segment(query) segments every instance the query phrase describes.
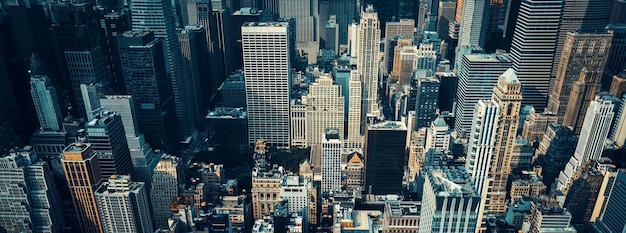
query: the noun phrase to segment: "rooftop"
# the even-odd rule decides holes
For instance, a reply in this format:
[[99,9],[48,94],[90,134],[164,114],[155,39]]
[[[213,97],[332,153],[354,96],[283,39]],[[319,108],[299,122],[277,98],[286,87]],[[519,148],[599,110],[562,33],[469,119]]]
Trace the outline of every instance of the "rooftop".
[[247,22],[243,24],[242,27],[286,27],[290,24],[287,22]]
[[500,76],[509,83],[519,83],[519,80],[515,72],[512,68],[509,68]]
[[430,180],[434,190],[437,196],[469,197],[478,196],[477,192],[471,184],[471,179],[464,166],[428,166],[423,169],[423,173],[427,175]]
[[368,129],[371,130],[407,130],[406,124],[404,122],[398,121],[383,121],[383,122],[371,124],[368,124]]
[[207,119],[210,118],[218,118],[239,119],[246,119],[247,115],[246,111],[242,108],[230,108],[221,107],[217,108],[213,111],[209,111],[206,117]]

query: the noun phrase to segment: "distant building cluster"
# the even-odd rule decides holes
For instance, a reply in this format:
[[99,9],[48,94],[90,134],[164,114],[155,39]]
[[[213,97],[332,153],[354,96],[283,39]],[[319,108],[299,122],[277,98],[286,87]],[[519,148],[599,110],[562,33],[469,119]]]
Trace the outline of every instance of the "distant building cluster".
[[63,232],[108,233],[423,233],[438,232],[607,233],[626,232],[626,1],[620,0],[207,0],[47,1],[0,0],[0,232],[16,233]]

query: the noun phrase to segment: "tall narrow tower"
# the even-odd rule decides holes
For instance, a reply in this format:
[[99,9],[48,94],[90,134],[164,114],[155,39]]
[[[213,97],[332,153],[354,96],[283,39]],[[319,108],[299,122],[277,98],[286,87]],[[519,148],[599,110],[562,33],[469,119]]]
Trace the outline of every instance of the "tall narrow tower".
[[492,160],[491,170],[490,174],[493,179],[485,208],[486,214],[492,214],[501,216],[505,214],[507,206],[506,200],[507,192],[507,183],[509,175],[511,171],[510,166],[513,153],[513,146],[515,142],[519,120],[519,114],[522,102],[522,86],[513,69],[510,69],[500,76],[497,84],[493,90],[492,99],[500,106],[501,110],[497,132],[497,137],[494,156]]
[[96,200],[94,194],[97,188],[101,184],[102,179],[98,162],[95,151],[91,148],[91,144],[74,143],[68,146],[63,152],[63,156],[61,162],[73,202],[81,232],[92,233],[103,233],[103,229],[101,223]]
[[36,76],[31,78],[30,84],[31,86],[31,93],[41,128],[48,129],[56,131],[60,130],[61,124],[63,120],[61,109],[56,90],[52,85],[47,76]]
[[472,128],[468,145],[468,153],[465,166],[472,179],[474,187],[483,199],[486,195],[486,189],[485,185],[488,181],[492,158],[493,158],[495,153],[496,137],[498,125],[498,121],[500,114],[500,107],[495,101],[486,99],[484,100],[480,100],[475,106],[475,110],[474,112]]
[[242,36],[247,106],[248,114],[248,138],[251,145],[258,139],[263,138],[272,146],[283,147],[288,147],[290,143],[289,99],[291,83],[290,75],[291,71],[290,59],[291,53],[289,47],[291,36],[288,22],[269,22],[265,23],[245,23],[242,27]]
[[590,160],[596,160],[601,157],[605,142],[608,136],[616,107],[621,100],[607,93],[599,93],[591,103],[586,113],[585,118],[579,139],[574,154],[556,180],[557,184],[556,188],[566,194],[572,182],[573,175],[577,172],[581,165]]
[[175,18],[170,1],[156,0],[131,0],[130,2],[132,17],[132,30],[149,31],[154,32],[154,36],[163,40],[163,45],[165,56],[167,75],[170,79],[175,105],[175,110],[181,139],[184,139],[193,134],[196,129],[196,114],[194,114],[193,93],[191,86],[191,80],[185,65],[176,30]]
[[345,149],[353,151],[361,151],[363,147],[364,139],[363,134],[361,130],[362,124],[361,112],[363,111],[362,104],[362,95],[363,85],[361,80],[361,76],[357,70],[350,70],[349,93],[349,101],[348,112],[344,113],[348,115],[348,122],[347,135],[345,143],[344,148]]
[[513,61],[513,66],[522,85],[523,105],[533,105],[537,111],[542,112],[546,105],[550,87],[550,73],[553,66],[552,63],[554,56],[554,49],[556,42],[554,38],[558,35],[559,25],[561,14],[562,0],[522,0],[520,6],[519,13],[513,35],[513,40],[511,50],[511,57]]
[[368,5],[364,12],[361,12],[361,19],[357,29],[357,68],[364,84],[363,89],[362,101],[363,103],[363,112],[362,117],[364,118],[368,115],[380,116],[380,112],[378,102],[379,73],[379,55],[381,30],[377,12],[375,12],[372,5]]
[[342,143],[339,132],[335,130],[330,129],[325,131],[324,135],[322,136],[321,149],[321,158],[322,180],[322,184],[321,189],[322,193],[335,192],[341,190],[341,178],[342,174],[341,169],[341,161]]

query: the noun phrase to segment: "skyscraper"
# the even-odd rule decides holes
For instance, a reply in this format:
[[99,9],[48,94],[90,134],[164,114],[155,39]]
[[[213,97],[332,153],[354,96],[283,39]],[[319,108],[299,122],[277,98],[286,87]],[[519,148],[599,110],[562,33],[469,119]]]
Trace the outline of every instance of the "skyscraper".
[[380,116],[380,112],[378,103],[379,77],[378,71],[379,59],[379,47],[381,30],[380,29],[380,23],[378,19],[378,13],[374,11],[373,6],[368,5],[365,11],[361,12],[361,19],[357,29],[357,69],[361,77],[363,84],[363,89],[362,100],[363,104],[362,108],[362,117],[363,119],[368,115]]
[[493,89],[492,99],[499,105],[501,109],[498,124],[494,156],[491,162],[493,166],[491,168],[490,174],[493,179],[493,183],[489,187],[487,203],[485,210],[487,214],[492,214],[501,216],[505,215],[507,206],[506,200],[508,179],[511,172],[511,161],[520,118],[520,113],[522,97],[521,90],[522,86],[518,78],[513,69],[509,69],[499,77],[497,85]]
[[103,230],[94,193],[102,181],[102,177],[100,173],[100,167],[97,160],[95,151],[91,148],[91,144],[74,143],[70,145],[64,150],[61,162],[76,212],[81,232],[96,233],[103,233]]
[[[560,63],[554,84],[549,97],[548,105],[546,110],[555,113],[562,125],[573,126],[576,132],[580,132],[580,129],[586,108],[593,97],[600,90],[600,83],[611,45],[613,35],[611,32],[607,33],[588,33],[568,32],[561,56]],[[567,123],[563,120],[568,117]]]
[[[460,62],[464,53],[459,49],[468,46],[479,46],[484,49],[485,37],[486,37],[489,15],[487,14],[490,1],[488,0],[471,0],[467,1],[457,2],[457,4],[462,4],[461,20],[459,21],[460,27],[456,52],[457,55],[455,61]],[[455,67],[461,67],[455,64]]]
[[429,126],[431,122],[435,120],[437,116],[437,106],[438,102],[439,92],[440,83],[438,79],[432,78],[428,78],[424,79],[417,79],[417,88],[415,110],[415,123],[414,127],[417,129]]
[[322,179],[321,192],[324,193],[335,192],[341,190],[341,175],[342,177],[341,166],[342,141],[339,132],[336,130],[328,129],[330,130],[326,130],[323,136],[321,144],[321,159]]
[[430,123],[430,126],[427,131],[427,137],[424,149],[427,151],[430,149],[433,149],[444,153],[450,150],[450,135],[449,128],[444,119],[440,117],[438,117]]
[[303,50],[308,53],[309,64],[316,60],[316,54],[319,49],[320,27],[318,5],[319,7],[318,0],[291,0],[289,1],[278,1],[279,17],[282,18],[293,18],[296,22],[295,28],[296,34],[294,39],[296,42],[298,50]]
[[55,87],[51,83],[47,76],[35,76],[30,78],[31,89],[31,93],[40,124],[40,128],[58,131],[61,129],[61,124],[63,120],[62,111]]
[[152,31],[155,37],[162,39],[164,53],[165,57],[167,76],[170,80],[174,101],[180,139],[186,139],[193,134],[196,129],[196,114],[194,114],[193,93],[191,87],[191,81],[185,65],[177,35],[174,14],[168,13],[173,11],[171,2],[167,1],[137,0],[132,0],[129,2],[132,14],[132,30]]
[[388,62],[394,54],[394,50],[395,50],[394,46],[390,46],[390,41],[396,36],[402,36],[413,37],[414,31],[415,21],[412,19],[402,19],[398,22],[387,22],[385,26],[385,42],[383,62],[384,66],[383,70],[387,73],[391,73],[391,67],[387,67]]
[[[211,80],[211,70],[206,68],[209,57],[208,49],[206,47],[206,41],[204,38],[206,29],[201,25],[188,25],[181,29],[177,29],[177,33],[186,67],[191,81],[191,89],[193,101],[193,106],[194,114],[196,114],[196,125],[202,128],[203,123],[201,119],[204,117],[204,105],[202,97],[203,88],[202,81]],[[208,88],[208,85],[203,86]]]
[[129,148],[126,140],[124,128],[120,115],[113,112],[104,112],[85,125],[87,135],[86,138],[89,143],[92,150],[97,153],[98,162],[103,179],[107,179],[112,175],[116,174],[121,175],[129,175],[133,173],[133,165],[131,161]]
[[618,232],[623,231],[626,224],[626,215],[623,214],[626,210],[626,206],[622,204],[626,198],[626,173],[623,171],[618,171],[618,173],[609,198],[604,212],[599,219],[597,224],[601,229],[605,229],[609,232]]
[[492,88],[498,83],[498,77],[511,67],[511,60],[506,54],[470,54],[463,56],[458,73],[459,78],[458,89],[456,93],[457,105],[455,112],[455,130],[460,135],[464,134],[463,132],[470,129],[472,125],[472,117],[474,106],[481,99],[492,94]]
[[552,78],[556,77],[557,73],[557,68],[561,62],[562,57],[561,55],[565,48],[565,44],[568,33],[572,31],[577,32],[584,33],[604,31],[604,29],[609,22],[614,1],[610,0],[564,0],[562,10],[561,19],[553,64],[552,74]]
[[329,15],[336,15],[339,32],[338,39],[339,37],[339,44],[343,45],[348,43],[348,27],[355,19],[359,10],[357,7],[357,0],[335,0],[333,1],[329,1]]
[[609,133],[616,107],[620,100],[613,96],[607,93],[601,93],[596,96],[595,100],[591,102],[587,111],[576,149],[574,154],[571,158],[566,166],[557,179],[557,189],[566,194],[571,184],[572,178],[581,165],[591,160],[596,160],[601,157],[605,141]]
[[406,152],[405,148],[407,133],[407,126],[402,122],[387,121],[367,125],[364,147],[365,167],[365,193],[374,194],[385,194],[400,193],[402,186],[403,169],[405,165]]
[[436,232],[463,232],[467,233],[474,232],[479,227],[481,207],[481,194],[471,185],[472,181],[470,176],[464,167],[437,167],[426,167],[419,173],[424,182],[422,201],[422,207],[420,211],[419,233]]
[[[292,39],[288,31],[290,23],[284,22],[269,22],[267,23],[247,23],[242,26],[243,51],[246,88],[246,98],[248,114],[248,140],[251,145],[258,139],[263,138],[271,145],[279,147],[288,147],[290,143],[289,100],[291,85],[291,66],[289,44]],[[257,51],[266,51],[261,54]]]
[[149,145],[145,140],[145,136],[138,131],[138,123],[134,99],[129,95],[108,95],[99,100],[104,111],[111,111],[119,114],[123,125],[130,156],[134,169],[133,180],[143,182],[149,187],[152,179],[151,165],[156,162],[153,158],[153,152]]
[[7,232],[60,232],[65,225],[61,211],[61,200],[52,178],[52,172],[45,161],[31,161],[34,155],[34,151],[20,150],[16,150],[0,155],[0,178],[1,176],[0,188],[4,190],[0,196],[0,202],[3,206],[0,210],[0,228]]
[[306,116],[307,116],[307,128],[306,126],[308,145],[318,144],[323,143],[324,135],[328,129],[335,129],[342,139],[344,135],[344,97],[341,92],[341,87],[333,82],[333,79],[329,76],[322,76],[313,83],[309,84],[309,93],[306,98],[307,104],[308,104]]
[[349,103],[348,110],[346,113],[348,121],[346,142],[344,146],[344,149],[355,151],[361,151],[363,148],[363,143],[364,138],[361,130],[363,125],[362,116],[362,95],[363,85],[361,81],[361,76],[357,70],[351,70],[349,79]]
[[98,205],[98,209],[101,217],[104,232],[111,232],[148,233],[154,231],[151,214],[150,213],[148,196],[143,182],[131,182],[130,176],[118,175],[120,176],[113,175],[96,190],[95,195]]
[[477,122],[473,124],[468,145],[468,153],[465,166],[471,177],[471,181],[473,186],[482,197],[486,197],[486,188],[485,184],[489,183],[490,173],[493,159],[497,151],[495,151],[497,130],[499,126],[498,121],[501,113],[500,107],[494,100],[481,100],[476,104],[472,122]]
[[164,148],[177,139],[176,132],[176,119],[172,94],[172,89],[167,78],[165,67],[166,65],[163,54],[162,39],[155,39],[152,32],[140,31],[135,30],[126,32],[121,36],[117,38],[120,58],[124,75],[126,90],[132,95],[134,104],[136,108],[137,119],[143,119],[137,122],[138,131],[146,135],[146,141],[157,148]]
[[168,228],[168,220],[172,214],[170,208],[170,204],[178,195],[178,183],[183,178],[178,176],[181,172],[178,158],[170,155],[162,154],[159,161],[153,171],[152,186],[150,193],[150,198],[152,207],[154,223],[156,228]]
[[85,98],[81,91],[81,85],[85,84],[102,83],[106,83],[106,73],[104,55],[101,47],[96,47],[83,51],[65,51],[64,54],[70,77],[74,94],[79,112],[79,116],[89,117],[92,113],[87,111],[86,107]]
[[558,34],[561,10],[564,1],[558,0],[522,0],[520,6],[519,13],[513,35],[513,40],[511,50],[511,58],[513,62],[513,66],[522,85],[523,105],[533,105],[537,111],[542,112],[546,105],[547,99],[550,89],[551,82],[549,78],[551,70],[553,66],[552,61],[555,56],[554,49],[556,43],[554,39]]

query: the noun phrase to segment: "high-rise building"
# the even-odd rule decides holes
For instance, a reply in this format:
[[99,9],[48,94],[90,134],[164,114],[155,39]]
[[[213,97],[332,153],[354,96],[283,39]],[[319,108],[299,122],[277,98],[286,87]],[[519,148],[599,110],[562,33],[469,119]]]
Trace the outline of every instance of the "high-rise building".
[[422,206],[420,212],[419,233],[434,232],[463,232],[467,233],[474,232],[479,227],[481,207],[481,195],[472,184],[471,176],[467,172],[464,167],[427,166],[419,173],[424,182],[422,201]]
[[331,15],[328,21],[326,22],[325,27],[324,43],[324,48],[328,50],[333,50],[335,55],[339,54],[339,26],[337,23],[337,19],[335,15]]
[[131,159],[130,153],[126,138],[123,124],[120,115],[113,112],[103,112],[94,119],[85,125],[86,134],[86,140],[91,144],[90,148],[97,153],[98,162],[103,179],[107,179],[112,175],[116,174],[121,175],[129,175],[133,174],[133,165]]
[[500,117],[500,106],[494,100],[481,100],[476,104],[472,122],[473,122],[468,145],[468,153],[465,166],[468,172],[471,177],[471,181],[474,188],[482,197],[486,197],[486,193],[487,189],[485,185],[489,183],[492,161],[497,152],[495,148],[496,144],[496,138],[498,126],[498,121]]
[[[248,140],[250,144],[261,138],[265,139],[271,145],[279,147],[288,147],[290,143],[289,100],[291,85],[291,67],[289,43],[293,39],[289,33],[289,22],[269,22],[267,23],[247,23],[242,26],[243,51],[246,88],[246,100],[248,115]],[[263,53],[257,51],[268,51]]]
[[[461,19],[457,22],[460,24],[459,31],[458,42],[456,52],[455,66],[457,69],[460,67],[458,62],[462,62],[462,57],[465,53],[460,49],[467,46],[478,46],[484,49],[488,23],[489,15],[487,14],[490,1],[486,0],[471,0],[469,1],[461,1],[456,3],[462,5]],[[458,11],[458,4],[457,9]]]
[[471,54],[463,56],[458,73],[459,78],[458,91],[456,92],[457,104],[455,114],[455,129],[458,134],[462,135],[464,131],[469,130],[472,125],[472,118],[474,107],[479,100],[491,95],[493,87],[497,84],[499,76],[511,67],[511,60],[506,54],[493,54],[489,55],[485,54]]
[[[450,32],[449,24],[453,22],[454,20],[457,2],[447,0],[449,1],[438,1],[437,22],[438,26],[437,27],[437,32],[441,39],[449,43],[450,41],[449,30]],[[431,6],[434,7],[436,6]]]
[[329,15],[335,15],[337,18],[337,22],[339,30],[338,36],[340,45],[348,45],[348,27],[355,19],[358,14],[359,8],[357,7],[358,1],[360,4],[360,1],[354,0],[336,0],[332,1],[329,1]]
[[439,93],[440,83],[438,79],[432,78],[428,78],[424,79],[418,79],[417,86],[416,100],[415,109],[415,123],[414,128],[418,129],[424,127],[428,127],[437,117],[437,108]]
[[[302,48],[300,44],[307,44],[311,42],[319,42],[319,25],[318,0],[293,0],[289,1],[278,1],[278,12],[280,18],[294,18],[296,22],[296,33],[295,40],[299,48]],[[314,56],[314,54],[309,54],[309,56]]]
[[162,154],[159,161],[153,171],[152,184],[150,193],[150,197],[154,222],[156,228],[168,228],[168,220],[171,216],[172,212],[170,209],[170,203],[177,198],[179,182],[182,178],[180,175],[182,171],[179,162],[178,158],[170,155]]
[[616,178],[605,209],[600,218],[597,222],[599,228],[607,231],[604,232],[623,232],[626,227],[626,215],[624,215],[624,211],[626,211],[626,206],[622,204],[626,198],[626,173],[623,171],[618,171]]
[[307,108],[307,126],[306,126],[308,145],[317,144],[322,143],[326,130],[331,129],[336,129],[342,139],[344,135],[344,99],[345,97],[341,94],[342,89],[339,85],[335,84],[330,76],[322,76],[309,85],[309,93],[306,98]]
[[523,105],[532,105],[541,113],[545,107],[550,89],[551,82],[549,78],[553,65],[552,61],[555,56],[554,50],[556,43],[554,39],[558,34],[561,10],[564,1],[558,0],[522,0],[520,7],[516,25],[514,30],[511,51],[511,58],[513,62],[513,66],[522,85]]
[[585,120],[583,125],[575,152],[564,169],[560,174],[557,180],[558,181],[557,188],[564,193],[570,188],[575,173],[585,162],[592,160],[596,160],[601,157],[605,142],[609,133],[616,107],[615,106],[620,104],[620,100],[613,96],[607,93],[601,93],[596,96],[595,100],[591,102],[585,116]]
[[104,232],[119,232],[148,233],[154,231],[147,193],[143,182],[131,182],[130,176],[114,175],[109,178],[107,183],[105,182],[96,190],[95,195],[98,205],[98,209],[101,217]]
[[341,165],[342,141],[339,132],[336,130],[330,129],[325,131],[321,143],[321,167],[322,177],[321,192],[324,193],[336,192],[341,190]]
[[79,116],[83,116],[89,118],[93,113],[84,107],[90,105],[84,101],[87,96],[83,96],[80,85],[98,83],[106,83],[106,69],[103,52],[101,47],[95,47],[91,49],[83,51],[66,51],[64,52],[66,64],[67,64],[74,94],[74,98],[76,98],[77,108],[79,111]]
[[363,109],[362,104],[362,96],[363,84],[361,81],[361,76],[357,70],[350,70],[349,93],[349,103],[348,110],[346,113],[348,122],[347,123],[347,136],[345,142],[344,149],[348,150],[357,151],[361,151],[363,148],[364,139],[362,131],[361,131],[363,123],[362,118],[362,113]]
[[424,148],[426,152],[427,151],[432,148],[433,149],[442,152],[446,152],[450,150],[450,135],[449,128],[444,119],[438,116],[436,119],[431,122],[427,132],[427,138],[426,143]]
[[368,115],[380,116],[379,106],[378,102],[379,96],[378,92],[379,88],[379,47],[381,31],[377,12],[375,12],[373,6],[368,5],[365,11],[361,12],[361,19],[357,29],[357,47],[356,51],[357,59],[357,69],[363,83],[362,106],[362,117],[363,119]]
[[302,217],[306,224],[308,221],[309,210],[315,208],[317,201],[311,200],[311,196],[316,191],[313,187],[312,181],[308,177],[298,176],[288,176],[286,175],[282,177],[279,190],[279,199],[285,200],[287,202],[287,206],[288,214],[296,214]]
[[104,40],[103,43],[104,52],[107,71],[110,76],[109,80],[111,89],[116,93],[126,93],[124,78],[119,56],[116,37],[120,36],[125,32],[131,29],[130,20],[130,14],[126,11],[119,10],[104,14],[101,20],[101,28]]
[[162,40],[154,38],[152,32],[140,31],[127,31],[121,36],[117,38],[117,43],[124,76],[126,89],[133,99],[134,104],[136,107],[136,119],[143,119],[137,122],[138,131],[145,134],[146,141],[157,148],[164,148],[177,138],[176,133],[177,125],[171,87],[168,83],[165,67],[166,65],[163,53]]
[[138,131],[138,121],[133,97],[130,95],[107,95],[99,100],[104,111],[110,111],[114,112],[120,116],[124,130],[132,164],[134,168],[134,172],[133,177],[134,181],[144,182],[149,189],[152,178],[152,166],[157,160],[153,159],[153,152],[149,144],[145,140],[145,136]]
[[493,165],[489,173],[493,179],[493,183],[490,183],[489,188],[487,202],[485,208],[486,214],[505,215],[507,206],[506,202],[507,188],[507,184],[511,170],[511,161],[513,154],[513,150],[520,118],[520,111],[522,103],[521,83],[513,69],[509,69],[500,76],[497,84],[493,89],[492,100],[496,102],[500,107],[500,115],[498,120],[496,142],[494,151],[494,155],[491,161]]
[[[188,25],[181,29],[177,29],[178,38],[191,83],[191,88],[193,103],[193,109],[197,119],[196,125],[201,128],[204,125],[202,121],[204,114],[204,106],[202,93],[208,85],[204,85],[204,89],[201,81],[211,80],[211,71],[207,65],[209,58],[208,50],[206,47],[205,32],[206,28],[201,25]],[[218,83],[216,83],[215,88],[217,88]]]
[[363,150],[365,159],[365,193],[374,194],[390,194],[394,193],[399,194],[402,187],[403,170],[406,163],[406,149],[405,151],[407,132],[407,126],[402,122],[387,121],[367,125],[365,136],[365,141]]
[[166,74],[170,81],[170,85],[175,106],[176,117],[178,125],[179,139],[186,139],[194,133],[196,129],[196,120],[197,116],[194,112],[193,91],[191,87],[191,80],[187,69],[185,69],[185,64],[180,45],[177,37],[175,20],[175,15],[168,12],[173,12],[171,1],[133,0],[129,1],[131,11],[132,25],[132,30],[149,31],[154,32],[154,37],[162,39],[163,49],[165,57],[165,62]]
[[[568,32],[561,56],[559,67],[552,88],[546,110],[555,114],[563,125],[574,127],[576,133],[580,132],[582,124],[582,119],[589,103],[600,89],[601,81],[609,52],[613,36],[611,32],[607,33],[588,33]],[[567,117],[567,122],[563,120]]]
[[61,200],[58,191],[55,186],[53,180],[52,172],[44,161],[32,161],[35,157],[34,152],[26,150],[13,150],[0,155],[0,178],[1,176],[0,188],[4,190],[0,196],[0,202],[3,206],[0,210],[0,228],[7,232],[60,232],[65,224],[61,211]]
[[94,193],[102,181],[102,177],[100,173],[100,168],[96,154],[92,148],[91,144],[73,143],[64,150],[61,160],[66,179],[76,212],[77,219],[81,232],[96,233],[103,233],[103,230],[97,204]]
[[35,76],[30,78],[31,93],[41,128],[55,131],[59,131],[61,128],[61,124],[63,120],[62,112],[56,89],[49,80],[47,76]]
[[572,216],[571,223],[574,224],[584,224],[590,221],[599,193],[603,180],[603,175],[600,170],[599,170],[595,161],[590,161],[581,166],[574,176],[570,189],[568,190],[566,198],[564,202],[563,207],[570,211]]
[[80,84],[80,90],[83,100],[83,102],[87,118],[86,120],[89,121],[93,120],[95,115],[96,115],[101,111],[101,107],[99,101],[99,95],[102,93],[103,85],[96,83],[89,84]]
[[400,36],[413,37],[415,28],[415,21],[412,19],[402,19],[398,22],[387,22],[385,26],[385,43],[383,61],[384,66],[383,70],[387,73],[391,73],[391,67],[387,67],[388,62],[391,57],[389,56],[393,56],[395,48],[392,46],[390,46],[390,41],[396,36]]
[[558,38],[554,55],[552,74],[552,78],[556,77],[558,72],[557,68],[563,59],[562,54],[565,48],[568,33],[572,31],[583,33],[603,31],[609,22],[614,1],[612,0],[565,0],[562,7],[561,20],[558,34]]
[[[619,24],[611,24],[607,25],[606,29],[613,32],[613,38],[608,57],[606,63],[606,67],[605,72],[609,75],[617,75],[621,73],[626,67],[626,23],[621,23]],[[626,3],[620,3],[625,6],[626,6]]]

